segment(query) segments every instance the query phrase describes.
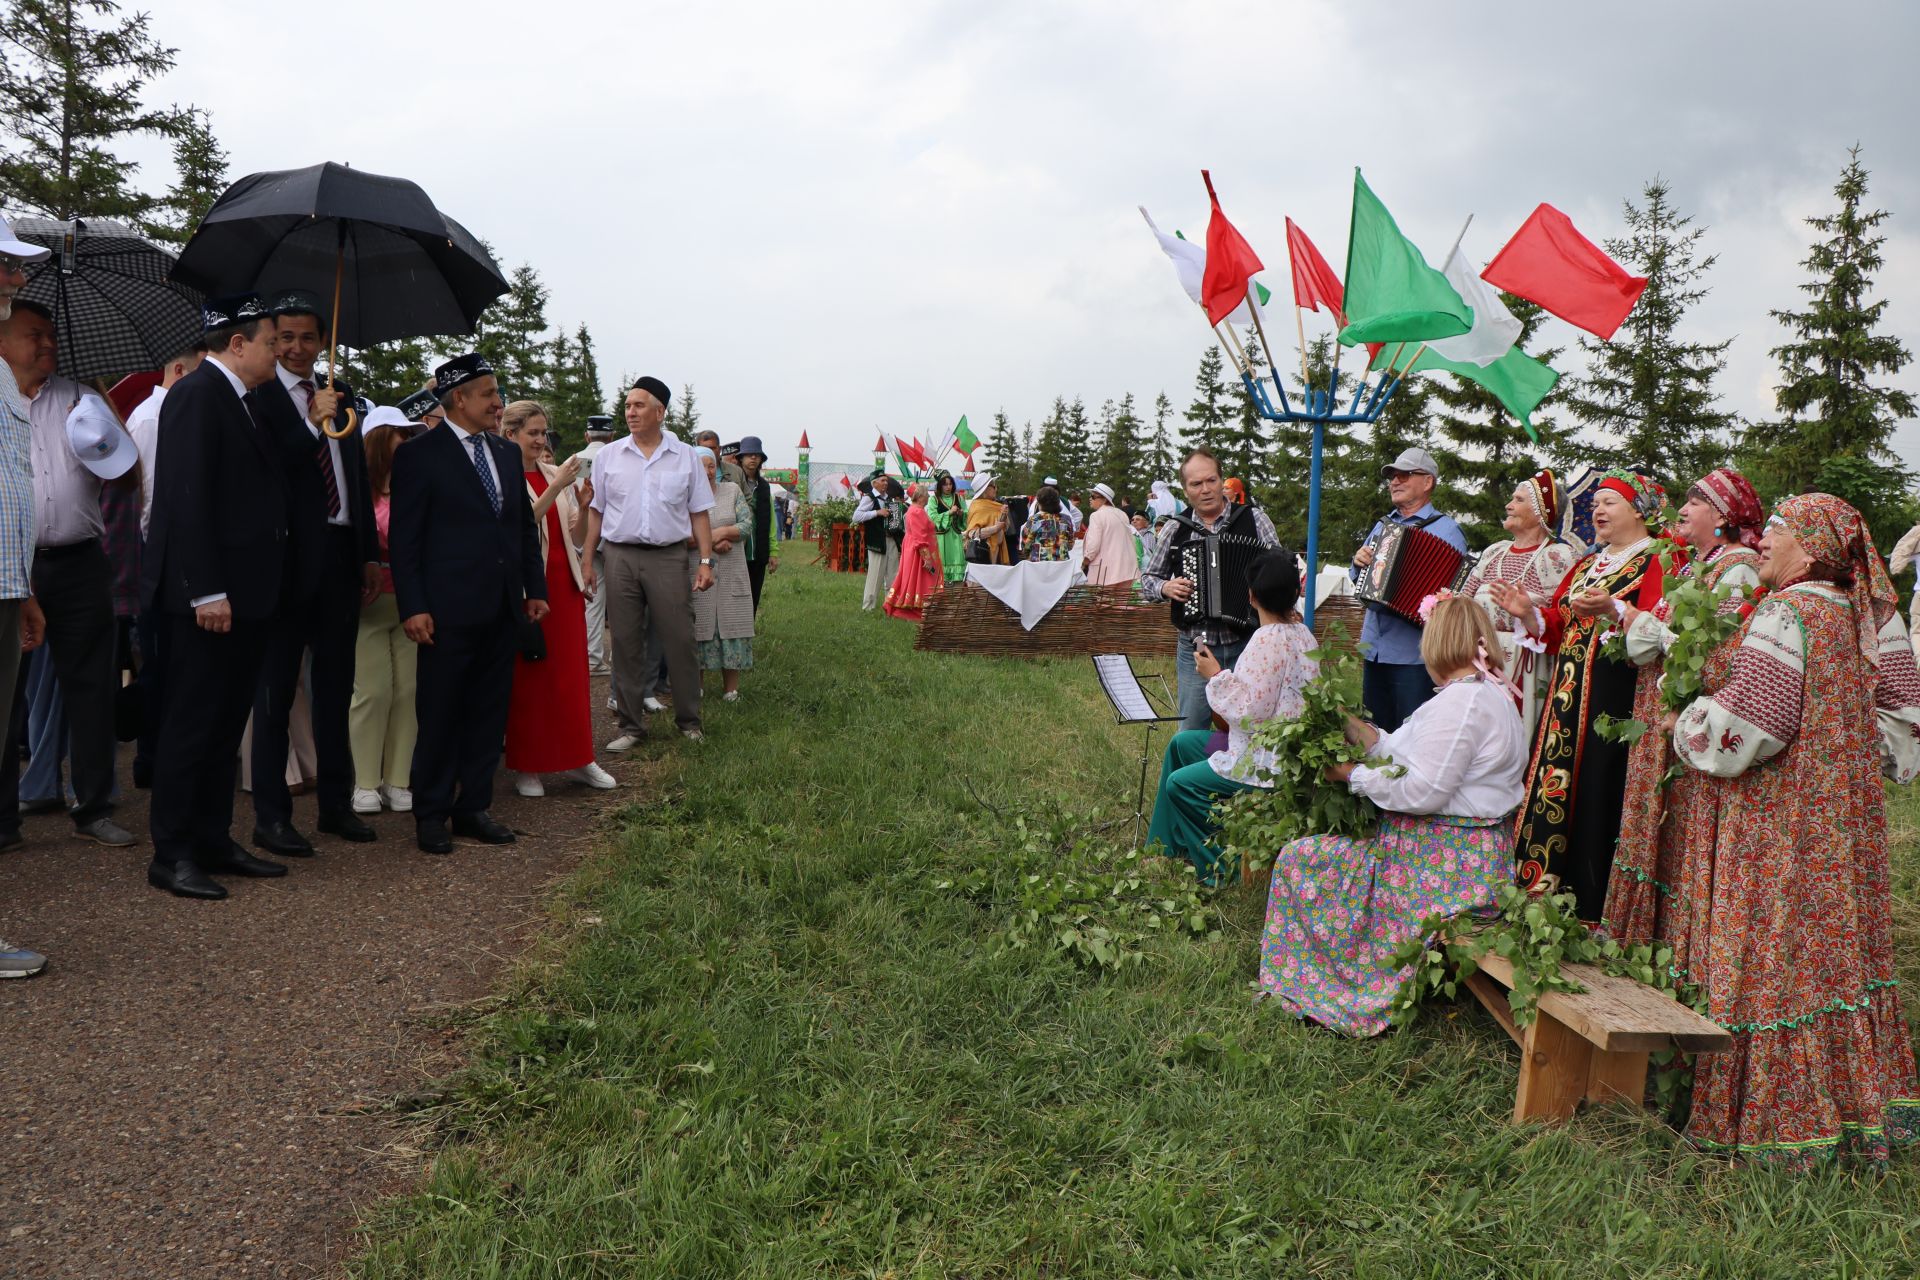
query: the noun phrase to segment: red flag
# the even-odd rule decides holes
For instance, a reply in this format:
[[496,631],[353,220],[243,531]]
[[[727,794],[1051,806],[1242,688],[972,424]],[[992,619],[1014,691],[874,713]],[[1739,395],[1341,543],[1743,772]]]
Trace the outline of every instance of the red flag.
[[928,469],[930,465],[929,459],[917,437],[908,442],[899,442],[900,453],[907,459],[923,469]]
[[1343,287],[1341,281],[1305,233],[1288,217],[1286,224],[1295,304],[1317,312],[1323,302],[1328,307],[1338,325],[1343,328],[1347,324],[1343,309]]
[[1201,285],[1202,298],[1211,322],[1217,324],[1228,317],[1238,306],[1247,301],[1248,283],[1253,274],[1263,269],[1263,265],[1251,247],[1227,219],[1222,211],[1208,171],[1203,170],[1202,175],[1211,201],[1211,211],[1206,240],[1206,259]]
[[1543,202],[1481,274],[1486,283],[1533,302],[1559,317],[1605,340],[1611,337],[1630,312],[1649,281],[1630,274],[1574,227],[1567,215]]

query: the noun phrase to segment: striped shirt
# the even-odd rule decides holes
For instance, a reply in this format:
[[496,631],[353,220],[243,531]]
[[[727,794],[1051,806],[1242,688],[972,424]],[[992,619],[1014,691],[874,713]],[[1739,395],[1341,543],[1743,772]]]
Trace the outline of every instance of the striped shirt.
[[32,430],[27,405],[8,366],[0,360],[0,600],[24,599],[31,594],[30,579],[34,545],[34,500],[30,450]]

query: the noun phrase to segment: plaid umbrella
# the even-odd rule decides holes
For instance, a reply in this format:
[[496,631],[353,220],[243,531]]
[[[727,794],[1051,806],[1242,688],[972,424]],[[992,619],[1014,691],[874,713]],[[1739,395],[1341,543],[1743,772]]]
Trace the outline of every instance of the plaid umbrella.
[[201,293],[168,278],[177,256],[122,223],[103,220],[20,219],[13,224],[18,239],[52,249],[50,259],[26,266],[28,282],[19,297],[45,305],[53,312],[59,341],[58,373],[82,381],[158,368],[166,359],[191,345],[202,332]]

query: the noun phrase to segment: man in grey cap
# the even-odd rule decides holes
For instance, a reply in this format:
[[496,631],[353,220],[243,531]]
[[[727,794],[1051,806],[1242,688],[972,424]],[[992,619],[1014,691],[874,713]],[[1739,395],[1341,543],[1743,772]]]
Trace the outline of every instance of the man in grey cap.
[[[1360,639],[1364,649],[1363,696],[1373,721],[1383,732],[1391,732],[1435,694],[1432,679],[1420,657],[1421,628],[1384,609],[1369,604]],[[1355,581],[1374,560],[1373,545],[1389,523],[1424,529],[1464,553],[1468,543],[1456,522],[1433,506],[1430,498],[1437,481],[1437,465],[1428,450],[1408,446],[1394,462],[1381,468],[1394,509],[1375,524],[1353,559],[1352,577]]]

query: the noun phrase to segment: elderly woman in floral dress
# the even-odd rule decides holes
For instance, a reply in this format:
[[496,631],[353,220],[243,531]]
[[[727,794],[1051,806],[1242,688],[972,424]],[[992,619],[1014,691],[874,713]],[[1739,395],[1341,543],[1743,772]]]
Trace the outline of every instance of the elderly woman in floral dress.
[[1893,968],[1891,882],[1882,775],[1908,782],[1920,771],[1920,682],[1892,586],[1859,513],[1831,494],[1806,494],[1782,502],[1762,541],[1759,572],[1768,594],[1705,668],[1707,692],[1679,714],[1672,739],[1680,761],[1707,778],[1715,816],[1704,936],[1692,939],[1693,970],[1713,1018],[1737,1037],[1731,1050],[1697,1059],[1688,1137],[1704,1149],[1801,1165],[1848,1152],[1881,1162],[1893,1146],[1920,1138],[1920,1083]]
[[[1712,846],[1712,806],[1697,803],[1706,784],[1702,778],[1684,772],[1667,781],[1673,758],[1667,733],[1653,729],[1629,747],[1628,774],[1620,833],[1606,903],[1604,924],[1625,942],[1663,941],[1673,948],[1672,970],[1691,983],[1690,944],[1694,916],[1704,910],[1710,888],[1711,864],[1698,855]],[[1758,551],[1763,513],[1752,485],[1739,472],[1722,467],[1690,487],[1674,530],[1691,554],[1667,581],[1696,580],[1709,590],[1729,589],[1722,613],[1737,611],[1759,588]],[[1660,687],[1665,656],[1677,637],[1668,624],[1668,601],[1664,598],[1648,610],[1628,606],[1623,615],[1626,656],[1642,670],[1632,718],[1652,727],[1664,717]]]
[[1543,659],[1544,645],[1529,635],[1494,598],[1495,588],[1514,587],[1523,592],[1535,608],[1546,605],[1576,560],[1576,551],[1552,532],[1559,514],[1560,490],[1552,471],[1544,469],[1518,486],[1507,505],[1502,527],[1513,536],[1485,548],[1460,592],[1480,604],[1497,628],[1516,633],[1503,637],[1505,677],[1522,691],[1522,721],[1529,740],[1537,724],[1551,664]]

